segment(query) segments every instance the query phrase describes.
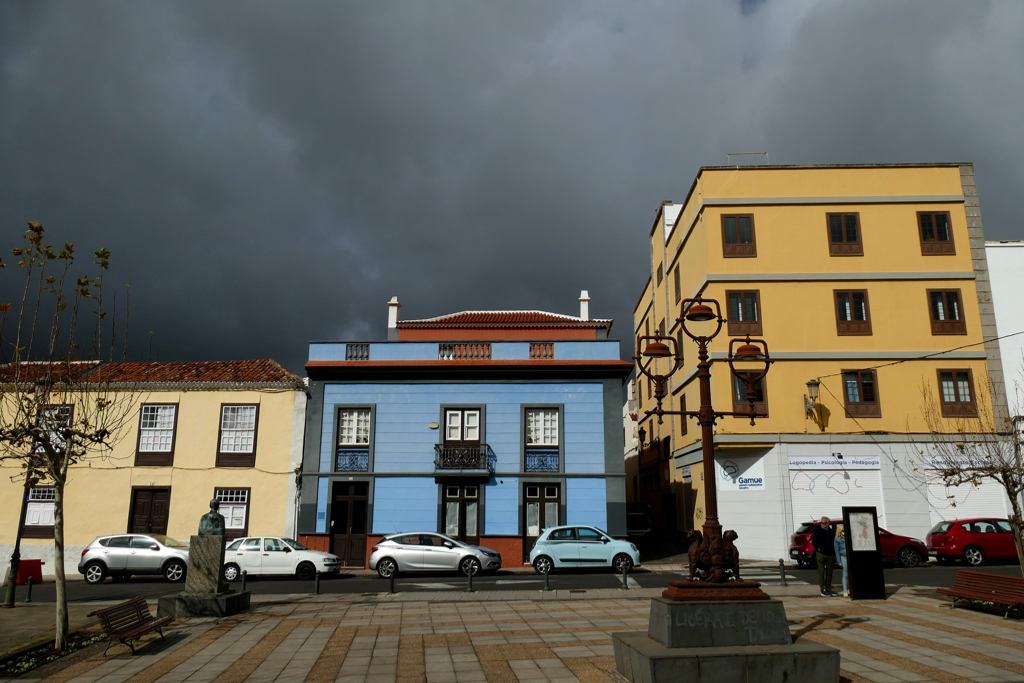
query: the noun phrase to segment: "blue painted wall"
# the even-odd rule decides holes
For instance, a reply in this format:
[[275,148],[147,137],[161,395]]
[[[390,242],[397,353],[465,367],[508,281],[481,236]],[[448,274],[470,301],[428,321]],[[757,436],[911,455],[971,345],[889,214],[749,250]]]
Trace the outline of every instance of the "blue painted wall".
[[326,517],[326,510],[327,506],[329,479],[326,477],[320,477],[318,480],[316,527],[316,533],[325,533],[327,524]]
[[476,404],[485,406],[485,439],[497,456],[496,471],[517,472],[520,468],[521,421],[520,408],[522,404],[560,403],[564,405],[565,473],[604,473],[603,386],[599,383],[529,384],[328,384],[324,387],[324,410],[321,436],[320,467],[322,472],[330,471],[332,463],[334,404],[376,404],[375,457],[375,472],[412,472],[433,473],[434,446],[440,439],[439,429],[429,429],[430,422],[441,422],[440,404]]
[[566,483],[566,523],[570,524],[595,526],[607,531],[606,483],[604,478],[567,478]]
[[388,477],[375,479],[373,517],[371,534],[392,534],[397,532],[433,530],[437,527],[438,486],[431,477]]
[[518,478],[491,478],[485,489],[485,520],[484,533],[490,535],[519,535],[519,525],[518,494],[519,482]]

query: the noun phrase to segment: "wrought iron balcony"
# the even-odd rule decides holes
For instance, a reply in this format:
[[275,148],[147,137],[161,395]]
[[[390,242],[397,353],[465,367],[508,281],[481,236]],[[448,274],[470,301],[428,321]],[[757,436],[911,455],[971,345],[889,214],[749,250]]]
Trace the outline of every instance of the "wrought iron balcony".
[[492,449],[487,444],[465,445],[435,444],[435,471],[452,470],[485,470],[493,474],[496,457]]
[[526,472],[559,472],[559,452],[557,448],[552,449],[536,450],[527,450],[526,455]]
[[339,448],[336,454],[336,471],[359,471],[363,472],[368,471],[369,452],[368,449],[361,449]]

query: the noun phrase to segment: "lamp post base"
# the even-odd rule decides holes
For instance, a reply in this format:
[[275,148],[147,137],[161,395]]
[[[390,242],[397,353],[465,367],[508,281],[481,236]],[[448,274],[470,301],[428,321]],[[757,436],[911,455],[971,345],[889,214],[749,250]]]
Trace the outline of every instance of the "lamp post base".
[[678,602],[705,601],[750,601],[767,600],[771,599],[760,587],[760,582],[742,580],[719,583],[686,580],[669,582],[669,587],[661,594],[664,599]]

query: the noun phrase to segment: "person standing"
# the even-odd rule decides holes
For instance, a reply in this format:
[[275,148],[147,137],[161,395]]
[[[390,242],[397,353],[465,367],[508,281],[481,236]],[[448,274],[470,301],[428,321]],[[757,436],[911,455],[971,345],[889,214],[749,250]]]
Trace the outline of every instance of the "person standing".
[[842,566],[842,574],[843,596],[849,598],[849,573],[847,563],[847,550],[844,524],[839,523],[836,528],[834,546],[836,562]]
[[822,517],[819,526],[813,531],[811,540],[815,553],[817,563],[820,593],[821,597],[834,597],[835,593],[831,590],[833,567],[835,559],[835,534],[828,517]]

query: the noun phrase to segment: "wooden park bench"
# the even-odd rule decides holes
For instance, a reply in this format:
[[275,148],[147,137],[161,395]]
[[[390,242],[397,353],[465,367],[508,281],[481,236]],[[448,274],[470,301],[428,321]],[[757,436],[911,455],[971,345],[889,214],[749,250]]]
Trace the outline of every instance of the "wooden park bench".
[[169,616],[159,619],[155,618],[150,612],[146,601],[143,597],[136,597],[123,603],[91,612],[88,616],[96,616],[99,620],[104,633],[109,639],[107,647],[104,651],[104,655],[117,641],[128,646],[134,655],[135,649],[131,641],[137,641],[146,634],[155,631],[159,633],[162,640],[164,636],[161,629],[167,626],[174,618]]
[[1015,577],[968,570],[959,570],[956,575],[953,586],[949,588],[937,588],[938,593],[951,596],[954,600],[951,608],[955,608],[957,599],[972,602],[987,602],[1006,607],[1005,619],[1014,607],[1024,609],[1024,579]]

